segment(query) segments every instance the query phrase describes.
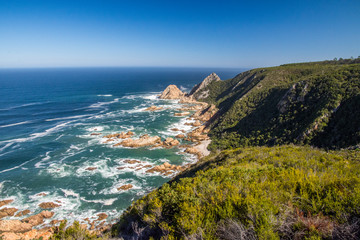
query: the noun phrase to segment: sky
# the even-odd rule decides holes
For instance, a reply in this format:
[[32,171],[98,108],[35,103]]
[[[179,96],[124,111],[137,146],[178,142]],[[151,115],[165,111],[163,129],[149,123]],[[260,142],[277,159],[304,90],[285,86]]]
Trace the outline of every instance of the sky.
[[212,0],[204,1],[189,0],[176,1],[100,0],[96,1],[90,0],[48,0],[44,1],[34,0],[0,0],[0,68],[67,67],[145,66],[170,67],[220,67],[245,68],[274,66],[286,63],[325,60],[325,59],[358,57],[360,53],[360,0],[333,0],[241,1]]

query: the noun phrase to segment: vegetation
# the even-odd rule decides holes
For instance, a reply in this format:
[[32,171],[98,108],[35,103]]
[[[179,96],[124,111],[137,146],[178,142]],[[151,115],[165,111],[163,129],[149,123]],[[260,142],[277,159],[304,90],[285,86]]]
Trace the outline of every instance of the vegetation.
[[68,221],[62,221],[59,227],[55,228],[54,234],[52,235],[51,239],[56,240],[90,240],[103,239],[107,239],[107,236],[103,236],[99,237],[93,232],[90,232],[86,227],[82,227],[79,223],[80,222],[76,221],[70,226],[66,228],[67,222]]
[[288,146],[280,147],[254,147],[223,151],[216,155],[206,158],[172,182],[164,185],[136,202],[124,213],[120,222],[113,227],[113,236],[121,236],[125,239],[132,237],[136,239],[147,239],[151,237],[158,239],[239,239],[241,235],[247,239],[326,239],[330,238],[355,239],[360,233],[360,151],[347,151],[327,152],[308,147]]

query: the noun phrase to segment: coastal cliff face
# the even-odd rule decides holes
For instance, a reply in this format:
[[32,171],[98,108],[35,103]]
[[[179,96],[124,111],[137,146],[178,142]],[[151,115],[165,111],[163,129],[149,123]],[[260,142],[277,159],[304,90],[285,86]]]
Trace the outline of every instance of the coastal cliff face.
[[202,82],[194,86],[193,88],[188,95],[189,97],[193,97],[194,99],[199,100],[207,98],[209,94],[209,90],[206,90],[206,87],[211,83],[221,81],[219,77],[216,73],[211,73],[210,75],[205,78]]
[[[207,107],[197,113],[205,117],[207,111],[212,111],[204,120],[205,124],[197,129],[208,132],[212,141],[211,146],[212,153],[176,176],[173,180],[135,202],[123,214],[119,223],[115,224],[112,229],[113,236],[131,239],[223,239],[357,239],[360,234],[360,220],[358,211],[360,199],[359,150],[352,150],[359,147],[360,141],[360,59],[284,65],[277,67],[250,70],[225,81],[220,81],[215,77],[208,78],[196,86],[186,97],[206,102]],[[327,151],[303,145],[310,145],[336,149],[347,148],[346,150]]]

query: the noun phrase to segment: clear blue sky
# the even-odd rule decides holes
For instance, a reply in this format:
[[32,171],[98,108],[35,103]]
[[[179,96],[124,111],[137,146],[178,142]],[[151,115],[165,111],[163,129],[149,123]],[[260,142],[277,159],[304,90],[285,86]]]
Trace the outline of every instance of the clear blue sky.
[[360,0],[333,0],[243,1],[186,1],[146,1],[128,0],[120,1],[100,0],[96,1],[84,0],[59,1],[55,0],[40,1],[36,0],[0,0],[0,67],[50,67],[103,66],[179,66],[202,67],[250,67],[271,66],[290,62],[313,61],[326,59],[356,57],[360,55]]

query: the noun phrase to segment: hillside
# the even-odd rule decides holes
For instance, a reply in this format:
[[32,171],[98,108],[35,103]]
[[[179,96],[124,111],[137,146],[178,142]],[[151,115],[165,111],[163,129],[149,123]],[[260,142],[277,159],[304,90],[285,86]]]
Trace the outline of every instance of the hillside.
[[244,146],[252,146],[265,145],[270,146],[293,143],[298,144],[306,144],[329,149],[346,148],[356,145],[360,142],[360,94],[360,59],[353,60],[331,61],[283,65],[278,67],[254,69],[240,74],[234,78],[224,81],[213,81],[196,93],[196,96],[207,96],[198,100],[215,104],[220,110],[210,122],[210,135],[213,141],[211,146],[211,150],[233,148]]
[[278,67],[255,69],[240,74],[232,79],[221,81],[216,74],[212,74],[194,87],[187,97],[215,105],[220,110],[206,123],[212,140],[211,149],[213,154],[204,158],[171,181],[132,204],[122,216],[120,220],[112,229],[112,235],[128,239],[309,239],[360,239],[360,233],[360,154],[358,148],[360,141],[360,58],[344,60],[282,65]]

